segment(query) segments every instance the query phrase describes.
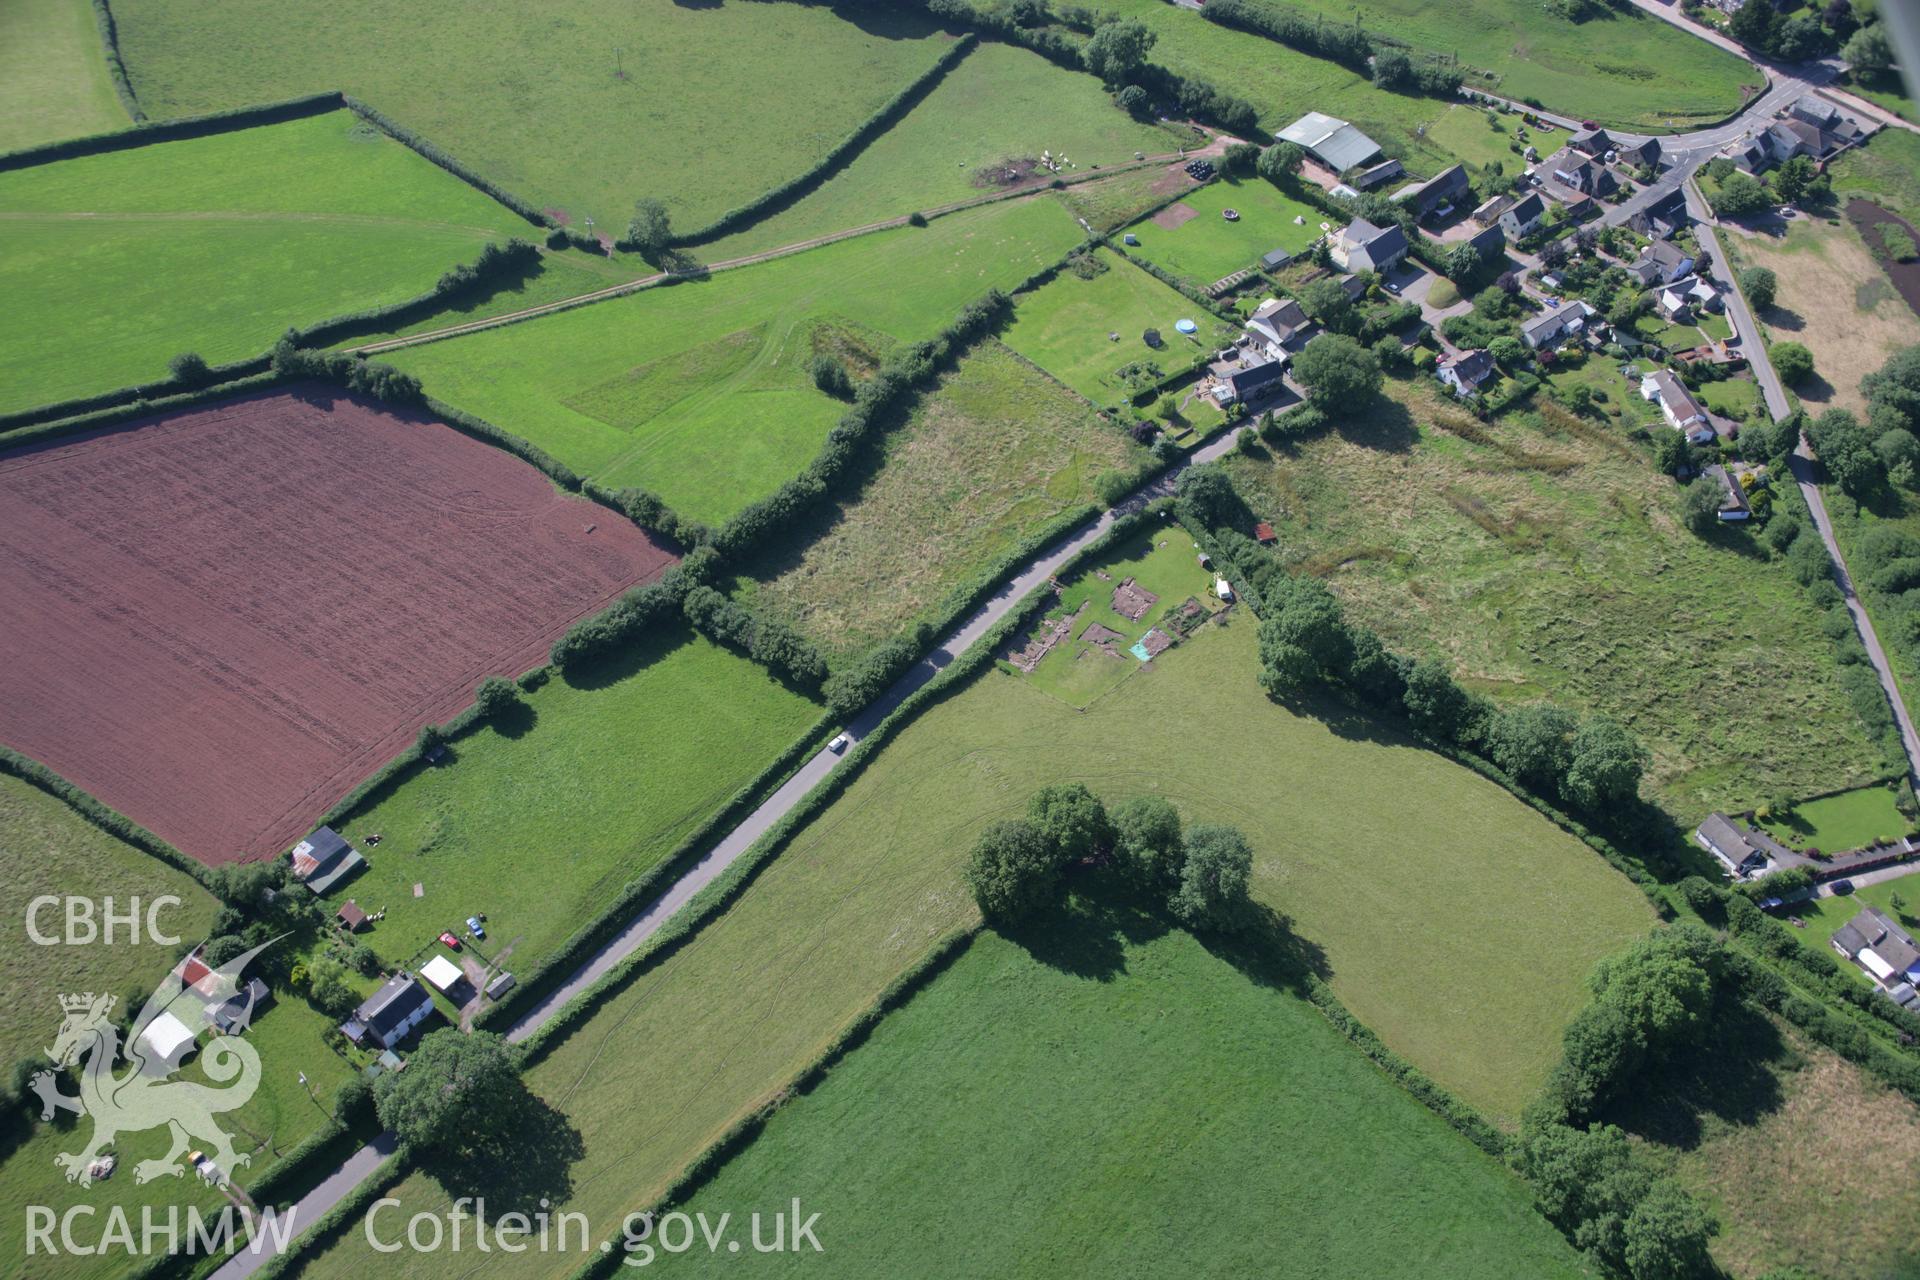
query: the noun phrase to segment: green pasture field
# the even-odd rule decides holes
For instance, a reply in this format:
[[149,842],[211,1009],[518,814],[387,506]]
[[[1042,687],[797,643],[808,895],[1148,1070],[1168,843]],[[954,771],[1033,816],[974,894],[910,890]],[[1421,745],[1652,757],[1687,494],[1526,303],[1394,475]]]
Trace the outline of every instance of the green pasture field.
[[[1128,650],[1156,626],[1169,635],[1177,635],[1169,619],[1188,599],[1196,599],[1212,614],[1221,607],[1214,593],[1214,576],[1199,565],[1194,541],[1178,525],[1168,525],[1123,545],[1099,565],[1086,568],[1065,581],[1057,602],[1047,610],[1046,621],[1072,617],[1071,633],[1046,654],[1031,673],[1020,676],[1035,688],[1082,710],[1131,677],[1145,678],[1145,666]],[[1128,579],[1157,598],[1140,619],[1134,620],[1113,609],[1113,592]],[[1085,638],[1087,631],[1097,625],[1121,634],[1108,652]],[[1159,661],[1178,659],[1164,652]]]
[[1411,45],[1414,53],[1453,56],[1480,74],[1470,74],[1465,83],[1521,101],[1536,100],[1552,111],[1640,132],[1693,128],[1728,117],[1741,107],[1743,87],[1761,85],[1761,74],[1735,56],[1634,7],[1604,8],[1599,16],[1577,23],[1548,14],[1533,0],[1478,0],[1468,5],[1422,0],[1367,0],[1357,7],[1342,0],[1302,0],[1300,7],[1325,14],[1331,21],[1353,22]]
[[[1126,405],[1139,387],[1150,386],[1156,377],[1136,385],[1117,375],[1125,367],[1149,363],[1169,374],[1235,337],[1231,328],[1149,273],[1109,250],[1099,249],[1093,259],[1108,268],[1088,278],[1064,270],[1045,285],[1019,299],[1013,323],[1004,337],[1008,345],[1090,400],[1109,406]],[[1178,333],[1173,325],[1181,318],[1193,319],[1200,328],[1194,336]],[[1165,345],[1158,351],[1146,345],[1142,335],[1150,328],[1158,331]]]
[[1097,168],[1133,162],[1136,154],[1173,154],[1182,141],[1169,129],[1135,121],[1117,107],[1096,77],[1063,69],[1036,54],[1014,46],[988,42],[976,47],[925,99],[822,186],[791,207],[751,227],[697,249],[704,260],[720,261],[992,193],[999,186],[986,172],[999,172],[1007,160],[1037,162],[1044,151],[1072,163],[1062,175],[1077,178]]
[[1434,144],[1450,152],[1476,173],[1484,172],[1491,164],[1499,163],[1505,173],[1516,174],[1525,169],[1524,156],[1509,149],[1517,137],[1517,130],[1525,127],[1519,116],[1494,112],[1497,128],[1488,123],[1488,111],[1484,108],[1462,104],[1447,106],[1427,127],[1427,138]]
[[[1197,214],[1177,227],[1162,226],[1159,221],[1178,213],[1180,204],[1127,228],[1141,243],[1132,252],[1201,289],[1240,269],[1252,267],[1269,251],[1282,248],[1296,256],[1322,235],[1320,225],[1328,217],[1316,208],[1290,198],[1264,179],[1251,178],[1243,180],[1219,180],[1198,189],[1180,203]],[[1238,221],[1228,222],[1221,214],[1231,208],[1241,215]]]
[[[389,963],[404,964],[446,928],[463,934],[466,916],[485,914],[489,938],[473,948],[485,960],[522,973],[536,966],[634,880],[651,869],[819,718],[818,706],[781,686],[748,659],[677,628],[648,639],[633,652],[572,681],[558,677],[524,697],[524,710],[451,744],[452,763],[414,772],[396,787],[353,812],[341,826],[366,853],[370,867],[330,896],[330,907],[351,898],[369,912],[387,912],[363,937]],[[368,832],[384,837],[376,848],[363,843]]]
[[1092,409],[997,342],[976,349],[923,400],[909,425],[888,437],[884,461],[858,495],[820,514],[817,536],[798,534],[756,566],[742,593],[791,622],[834,655],[852,654],[891,637],[923,618],[1069,509],[1094,501],[1093,480],[1105,470],[1135,470],[1146,452]]
[[1797,803],[1788,815],[1763,824],[1785,843],[1797,848],[1815,847],[1831,855],[1860,848],[1879,840],[1897,838],[1914,830],[1913,822],[1897,808],[1895,793],[1889,786],[1876,785]]
[[[9,996],[0,1007],[0,1059],[10,1066],[46,1047],[60,1020],[59,995],[89,990],[124,997],[137,985],[149,994],[178,955],[204,939],[218,903],[197,881],[93,826],[60,800],[19,779],[0,774],[0,874],[17,909],[11,926],[0,937],[0,986]],[[125,913],[137,898],[143,921],[138,940],[130,942],[121,924],[112,945],[35,945],[27,931],[27,905],[42,895],[93,899],[98,913],[109,895],[116,910]],[[167,894],[180,899],[179,906],[162,908],[154,918],[164,933],[182,939],[178,946],[154,944],[145,934],[145,915],[156,899]],[[41,908],[35,922],[42,935],[66,937],[63,905]]]
[[92,7],[84,0],[11,0],[0,8],[0,152],[128,127],[130,122],[119,101],[107,71]]
[[[1491,1117],[1511,1126],[1559,1056],[1561,1028],[1586,1001],[1589,968],[1653,921],[1643,897],[1598,857],[1493,784],[1383,728],[1302,718],[1266,700],[1258,689],[1255,627],[1245,618],[1182,647],[1083,713],[994,670],[924,713],[768,865],[729,909],[624,987],[529,1071],[529,1085],[563,1113],[552,1128],[593,1134],[585,1152],[539,1191],[611,1236],[623,1214],[650,1204],[687,1163],[745,1114],[772,1098],[895,979],[978,913],[959,876],[970,845],[988,823],[1022,813],[1032,790],[1051,781],[1082,780],[1111,802],[1151,791],[1168,796],[1190,819],[1235,823],[1255,848],[1255,895],[1289,918],[1306,951],[1320,954],[1342,999],[1391,1046]],[[465,1275],[472,1257],[448,1253],[375,1256],[360,1230],[350,1229],[302,1273],[313,1280],[344,1280],[372,1272],[414,1280]],[[489,1262],[505,1275],[568,1276],[579,1258],[531,1253]],[[426,1174],[414,1174],[393,1192],[409,1212],[445,1210],[450,1197]]]
[[1874,136],[1867,145],[1847,151],[1833,161],[1830,170],[1834,192],[1843,200],[1855,196],[1863,196],[1879,203],[1911,223],[1920,224],[1920,136],[1898,128],[1886,128]]
[[[682,228],[698,226],[804,172],[937,60],[951,42],[915,11],[866,8],[852,21],[823,6],[760,3],[684,4],[587,0],[558,11],[495,0],[396,12],[385,0],[236,0],[213,7],[190,0],[122,0],[114,6],[123,56],[143,107],[155,118],[188,115],[340,88],[391,116],[523,199],[618,234],[641,196],[663,199]],[[432,52],[434,75],[420,74],[420,51]]]
[[[85,1188],[66,1182],[55,1155],[80,1151],[90,1140],[94,1122],[41,1124],[35,1110],[30,1132],[0,1161],[0,1194],[10,1206],[46,1205],[59,1215],[76,1206],[89,1206],[95,1213],[75,1218],[75,1239],[94,1244],[107,1229],[107,1213],[120,1208],[133,1225],[137,1249],[143,1208],[164,1225],[170,1209],[178,1205],[184,1231],[187,1204],[214,1221],[228,1200],[189,1171],[181,1178],[161,1177],[140,1186],[134,1176],[138,1162],[165,1156],[171,1144],[167,1127],[120,1134],[113,1144],[119,1163],[110,1180]],[[245,1105],[218,1115],[237,1152],[251,1156],[251,1163],[232,1173],[239,1187],[248,1187],[290,1149],[329,1123],[335,1093],[353,1072],[349,1064],[320,1043],[331,1022],[302,1000],[280,992],[280,998],[244,1033],[260,1060],[259,1086]],[[89,1256],[58,1250],[26,1259],[25,1214],[19,1211],[0,1216],[0,1257],[27,1268],[8,1272],[48,1280],[122,1276],[141,1255],[109,1250]],[[203,1069],[207,1037],[202,1037],[200,1055],[188,1059],[172,1080],[202,1084],[216,1095],[233,1084],[211,1079]],[[57,1007],[42,1020],[48,1037],[59,1023]],[[77,1087],[69,1080],[62,1089],[71,1096]]]
[[474,258],[484,243],[532,231],[517,215],[342,110],[292,122],[60,161],[0,174],[0,296],[0,344],[11,358],[0,410],[10,410],[165,377],[170,357],[191,349],[213,364],[261,353],[288,327],[413,297],[431,287],[446,268]]
[[1612,716],[1634,731],[1652,751],[1649,794],[1689,830],[1710,809],[1743,810],[1781,793],[1805,795],[1882,778],[1888,766],[1846,700],[1817,612],[1782,562],[1770,560],[1750,532],[1729,530],[1704,541],[1678,524],[1676,490],[1625,437],[1643,410],[1635,388],[1607,362],[1589,361],[1605,414],[1574,435],[1552,428],[1533,411],[1508,411],[1480,444],[1434,425],[1442,397],[1426,382],[1389,381],[1386,398],[1288,454],[1227,462],[1255,514],[1276,524],[1282,557],[1293,570],[1325,578],[1357,619],[1374,628],[1391,648],[1444,659],[1469,686],[1504,703],[1543,699]]
[[847,406],[817,390],[804,367],[816,349],[840,350],[850,336],[865,362],[877,361],[887,340],[918,341],[930,337],[991,287],[1011,288],[1073,247],[1078,230],[1057,203],[1040,198],[1006,202],[933,220],[928,227],[892,230],[514,325],[392,353],[391,362],[421,377],[429,392],[531,441],[585,476],[613,487],[636,485],[657,492],[685,516],[714,523],[771,492],[805,465]]
[[[1566,1242],[1534,1209],[1526,1186],[1380,1073],[1307,1002],[1145,913],[1077,903],[1025,943],[987,932],[807,1094],[787,1106],[686,1208],[693,1213],[770,1209],[797,1196],[807,1211],[820,1210],[821,1257],[808,1250],[765,1257],[767,1274],[813,1275],[828,1257],[837,1277],[1071,1274],[1399,1275],[1536,1278],[1587,1274]],[[738,1272],[728,1256],[695,1251],[682,1268],[695,1275]]]

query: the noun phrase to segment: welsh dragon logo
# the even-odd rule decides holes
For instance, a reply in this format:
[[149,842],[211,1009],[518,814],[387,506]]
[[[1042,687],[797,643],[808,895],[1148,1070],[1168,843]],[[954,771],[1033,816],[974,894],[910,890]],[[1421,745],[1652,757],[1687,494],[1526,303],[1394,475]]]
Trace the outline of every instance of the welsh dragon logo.
[[[171,1147],[164,1157],[141,1161],[134,1170],[136,1183],[186,1173],[181,1158],[194,1144],[207,1149],[212,1171],[203,1165],[202,1174],[222,1184],[230,1172],[251,1160],[239,1151],[214,1117],[245,1105],[257,1090],[261,1069],[256,1049],[241,1036],[254,1010],[238,979],[247,964],[269,943],[245,952],[217,970],[171,970],[131,1024],[124,1049],[110,1015],[115,997],[88,992],[60,997],[64,1020],[47,1055],[58,1070],[82,1063],[78,1097],[61,1093],[55,1069],[41,1070],[30,1082],[41,1101],[43,1122],[62,1109],[93,1120],[92,1138],[81,1150],[54,1157],[68,1181],[90,1186],[118,1136],[165,1126],[171,1130]],[[228,1034],[215,1034],[200,1052],[200,1072],[225,1088],[173,1078],[184,1056],[218,1010]],[[124,1058],[126,1069],[116,1074],[115,1067]]]

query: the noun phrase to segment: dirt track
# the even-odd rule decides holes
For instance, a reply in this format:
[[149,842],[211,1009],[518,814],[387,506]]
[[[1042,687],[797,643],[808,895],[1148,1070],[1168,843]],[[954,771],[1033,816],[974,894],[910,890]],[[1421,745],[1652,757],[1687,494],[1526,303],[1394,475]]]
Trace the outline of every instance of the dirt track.
[[409,742],[423,723],[444,721],[468,703],[480,678],[539,666],[556,635],[633,585],[659,576],[673,557],[629,522],[593,504],[562,496],[519,459],[439,425],[306,386],[2,455],[0,459],[0,738],[203,861],[214,863],[284,851],[328,807]]

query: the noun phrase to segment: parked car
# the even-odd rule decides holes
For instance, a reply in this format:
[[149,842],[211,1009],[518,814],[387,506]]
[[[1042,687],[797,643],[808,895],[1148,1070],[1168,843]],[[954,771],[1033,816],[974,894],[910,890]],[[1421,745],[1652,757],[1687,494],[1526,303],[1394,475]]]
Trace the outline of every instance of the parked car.
[[470,934],[476,939],[482,939],[486,938],[486,932],[478,916],[469,916],[466,922]]
[[851,742],[849,735],[843,733],[836,736],[829,744],[829,750],[836,754],[844,754]]
[[1832,883],[1831,890],[1833,894],[1842,896],[1851,894],[1856,891],[1856,886],[1851,879],[1840,879]]
[[455,952],[462,950],[462,944],[458,937],[450,931],[443,931],[439,936],[439,941]]

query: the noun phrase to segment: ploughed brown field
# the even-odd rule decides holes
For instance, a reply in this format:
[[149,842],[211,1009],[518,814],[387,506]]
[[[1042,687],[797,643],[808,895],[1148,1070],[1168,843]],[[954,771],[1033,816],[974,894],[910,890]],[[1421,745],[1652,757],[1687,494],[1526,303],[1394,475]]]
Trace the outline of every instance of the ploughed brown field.
[[247,398],[0,455],[0,738],[208,864],[272,855],[294,844],[327,808],[410,742],[423,723],[444,721],[470,702],[480,679],[534,668],[566,627],[670,567],[674,555],[617,514],[560,493],[532,466],[428,418],[399,413],[317,386]]

